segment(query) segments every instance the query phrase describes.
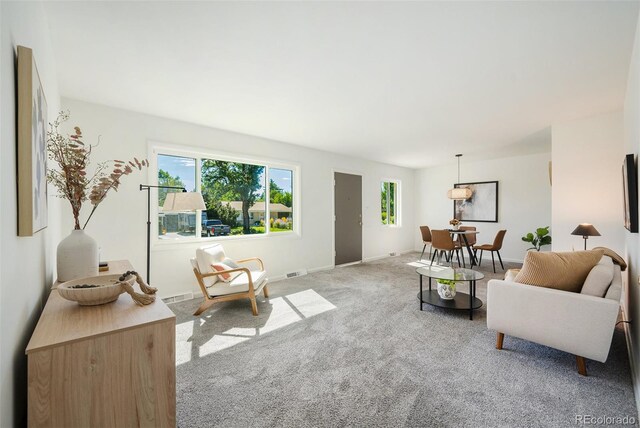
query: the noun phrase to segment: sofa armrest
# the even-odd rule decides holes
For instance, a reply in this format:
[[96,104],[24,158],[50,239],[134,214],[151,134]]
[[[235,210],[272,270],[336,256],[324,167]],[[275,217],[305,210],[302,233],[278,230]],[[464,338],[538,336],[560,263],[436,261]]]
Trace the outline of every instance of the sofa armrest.
[[603,362],[607,359],[613,333],[619,310],[619,303],[610,299],[499,280],[490,280],[488,284],[487,297],[487,328],[521,338],[580,356]]

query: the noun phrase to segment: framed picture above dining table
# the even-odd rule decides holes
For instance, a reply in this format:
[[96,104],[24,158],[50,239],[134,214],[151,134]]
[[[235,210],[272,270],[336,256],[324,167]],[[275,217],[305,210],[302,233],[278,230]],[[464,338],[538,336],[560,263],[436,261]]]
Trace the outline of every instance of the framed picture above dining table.
[[487,181],[485,182],[460,183],[454,184],[454,188],[468,188],[472,191],[472,195],[469,199],[463,200],[454,200],[454,218],[461,221],[476,222],[498,222],[498,181]]

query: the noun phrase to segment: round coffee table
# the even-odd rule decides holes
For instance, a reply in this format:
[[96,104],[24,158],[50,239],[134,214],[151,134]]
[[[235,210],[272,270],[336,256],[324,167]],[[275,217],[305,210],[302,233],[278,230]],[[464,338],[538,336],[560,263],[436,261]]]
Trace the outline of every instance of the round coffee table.
[[[422,304],[424,303],[443,308],[459,310],[469,310],[469,319],[473,320],[473,310],[482,307],[483,302],[476,297],[476,281],[485,278],[483,273],[469,269],[461,268],[444,268],[441,266],[432,266],[430,267],[422,267],[415,269],[419,276],[420,284],[420,291],[417,297],[420,302],[420,310],[423,311]],[[432,279],[437,279],[454,280],[458,282],[469,281],[469,294],[460,292],[456,292],[456,294],[452,300],[441,299],[437,291],[432,289]],[[428,277],[428,281],[429,289],[423,291],[423,277]]]

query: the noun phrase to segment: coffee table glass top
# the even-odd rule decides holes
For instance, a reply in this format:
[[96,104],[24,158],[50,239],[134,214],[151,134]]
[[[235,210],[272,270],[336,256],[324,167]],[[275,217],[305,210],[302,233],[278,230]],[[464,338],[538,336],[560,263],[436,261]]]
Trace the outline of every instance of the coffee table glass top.
[[474,270],[463,268],[453,268],[438,266],[430,266],[420,267],[416,269],[417,274],[436,279],[443,279],[461,281],[474,281],[484,279],[484,274]]

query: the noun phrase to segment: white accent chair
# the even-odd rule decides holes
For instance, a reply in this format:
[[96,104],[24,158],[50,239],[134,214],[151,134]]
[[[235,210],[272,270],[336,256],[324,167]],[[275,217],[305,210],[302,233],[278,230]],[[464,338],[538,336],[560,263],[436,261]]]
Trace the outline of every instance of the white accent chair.
[[[262,291],[265,298],[269,297],[267,286],[268,280],[263,261],[257,257],[234,261],[227,257],[221,244],[215,244],[207,247],[199,248],[196,253],[196,258],[190,260],[195,275],[204,297],[204,301],[193,315],[198,316],[217,302],[228,301],[247,298],[251,301],[252,314],[258,316],[256,297]],[[217,270],[212,266],[215,264],[222,264],[229,265],[232,269]],[[249,269],[238,264],[245,264],[253,262],[259,269]],[[223,281],[223,276],[233,274],[238,275],[228,282]]]
[[607,359],[619,310],[622,286],[621,267],[615,264],[613,279],[604,297],[597,297],[590,295],[516,283],[512,277],[505,280],[492,280],[488,281],[487,300],[487,328],[497,331],[496,349],[502,349],[505,334],[517,337],[576,355],[578,372],[582,375],[587,375],[585,358],[603,362]]

